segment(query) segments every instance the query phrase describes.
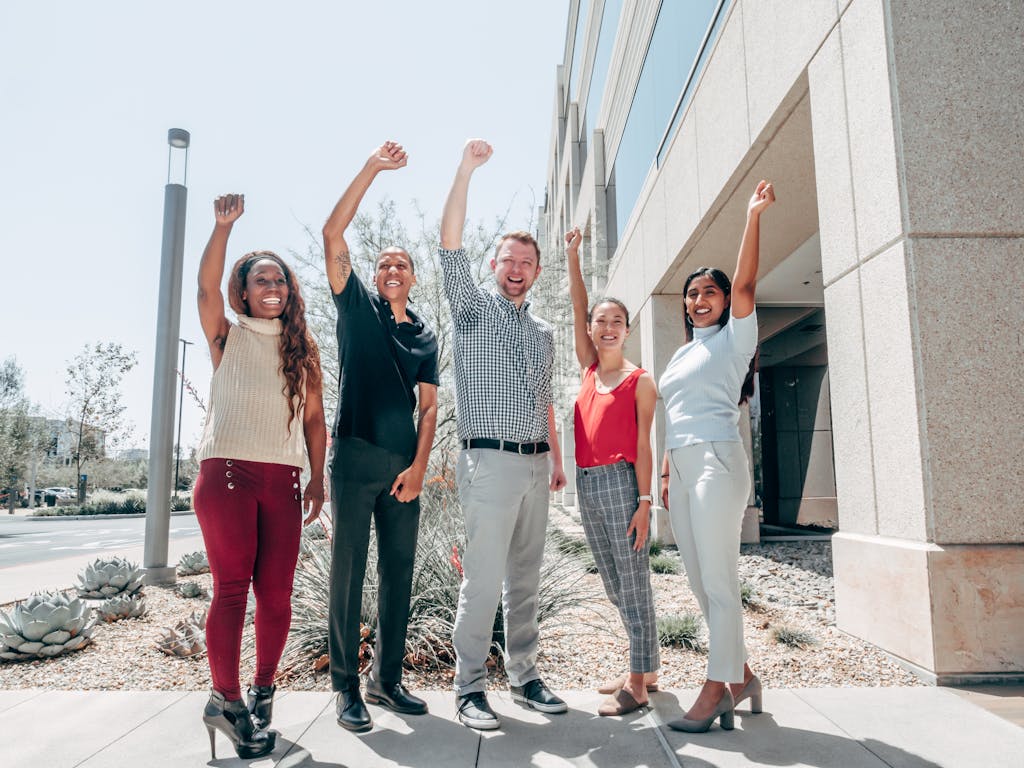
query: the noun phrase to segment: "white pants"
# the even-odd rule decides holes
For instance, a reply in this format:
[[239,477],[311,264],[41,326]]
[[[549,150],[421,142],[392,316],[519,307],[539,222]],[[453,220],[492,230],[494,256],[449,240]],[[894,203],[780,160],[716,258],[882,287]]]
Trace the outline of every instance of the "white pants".
[[738,560],[742,520],[750,490],[749,470],[745,450],[741,442],[705,442],[670,450],[669,513],[673,531],[691,588],[700,605],[709,629],[709,650],[708,679],[728,683],[743,683],[743,666],[747,657],[743,639],[743,620],[738,577]]
[[456,652],[455,689],[459,696],[486,689],[486,666],[499,596],[503,607],[505,630],[505,666],[510,685],[521,686],[539,677],[536,664],[539,634],[538,615],[540,574],[548,520],[550,454],[520,455],[488,449],[461,450],[455,472],[466,524],[467,542],[462,562],[464,570],[452,640]]

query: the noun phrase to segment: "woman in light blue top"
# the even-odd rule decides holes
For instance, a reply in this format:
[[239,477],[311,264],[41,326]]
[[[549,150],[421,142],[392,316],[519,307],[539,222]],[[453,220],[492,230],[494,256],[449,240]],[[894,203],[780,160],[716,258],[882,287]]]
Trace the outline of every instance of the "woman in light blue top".
[[761,712],[761,684],[746,663],[738,572],[740,529],[750,488],[749,467],[738,429],[739,405],[752,394],[752,362],[758,341],[754,299],[759,258],[759,216],[775,199],[772,184],[762,180],[751,197],[733,281],[720,270],[703,267],[689,276],[683,290],[686,343],[675,352],[658,384],[666,406],[666,450],[662,465],[662,501],[668,509],[676,542],[692,589],[707,622],[710,634],[708,676],[696,701],[683,718],[668,725],[689,732],[707,731],[717,717],[725,730],[733,727],[733,709],[738,702],[750,697],[752,713]]

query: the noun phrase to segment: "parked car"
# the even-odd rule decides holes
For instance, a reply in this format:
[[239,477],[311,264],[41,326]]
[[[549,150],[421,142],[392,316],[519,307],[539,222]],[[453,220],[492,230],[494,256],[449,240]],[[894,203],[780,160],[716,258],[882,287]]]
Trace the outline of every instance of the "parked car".
[[55,496],[59,499],[71,499],[77,497],[77,493],[74,489],[67,487],[50,487],[42,490],[43,495],[51,495]]

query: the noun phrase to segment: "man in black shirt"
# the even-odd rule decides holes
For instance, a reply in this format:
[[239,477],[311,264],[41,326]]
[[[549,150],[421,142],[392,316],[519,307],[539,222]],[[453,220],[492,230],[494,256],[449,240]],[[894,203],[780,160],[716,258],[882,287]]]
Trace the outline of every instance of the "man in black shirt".
[[[360,693],[358,668],[359,626],[371,516],[376,526],[380,584],[374,665],[366,687],[366,700],[406,714],[426,714],[426,703],[409,693],[401,683],[421,492],[437,421],[437,345],[435,336],[408,307],[409,291],[416,281],[411,256],[400,247],[385,248],[378,257],[374,279],[377,293],[369,293],[353,271],[344,233],[377,172],[405,167],[407,158],[402,146],[390,141],[376,149],[335,206],[323,230],[327,274],[338,311],[337,331],[340,369],[338,409],[334,425],[331,464],[334,525],[329,644],[332,687],[338,693],[337,720],[345,729],[362,731],[373,725]],[[418,403],[418,426],[412,419]]]

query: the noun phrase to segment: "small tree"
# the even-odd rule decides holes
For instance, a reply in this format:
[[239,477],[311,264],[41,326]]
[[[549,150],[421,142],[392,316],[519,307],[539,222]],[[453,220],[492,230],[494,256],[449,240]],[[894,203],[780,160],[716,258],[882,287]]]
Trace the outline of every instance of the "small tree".
[[73,359],[67,369],[66,386],[69,399],[66,423],[71,437],[71,451],[76,470],[76,483],[86,462],[92,459],[103,458],[107,447],[114,444],[131,431],[125,416],[120,387],[123,377],[138,363],[135,351],[127,351],[119,344],[111,342],[88,345]]
[[0,367],[0,487],[9,487],[8,508],[12,513],[17,502],[17,489],[26,474],[26,468],[30,460],[44,451],[46,441],[45,420],[36,414],[36,410],[24,393],[24,373],[13,357],[5,360]]

